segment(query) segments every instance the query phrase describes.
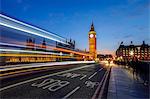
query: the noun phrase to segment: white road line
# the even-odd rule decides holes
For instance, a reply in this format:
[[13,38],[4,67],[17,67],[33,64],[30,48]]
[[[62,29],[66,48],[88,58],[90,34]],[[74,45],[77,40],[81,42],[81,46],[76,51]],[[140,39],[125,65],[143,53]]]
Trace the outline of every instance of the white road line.
[[80,67],[75,68],[64,71],[59,72],[47,75],[35,78],[21,82],[14,84],[1,88],[0,87],[0,91],[2,91],[13,87],[27,83],[37,80],[42,79],[48,77],[53,76],[64,73],[77,70],[80,69],[87,68],[88,67],[95,66],[95,64],[91,64],[93,65],[87,65]]
[[107,80],[109,75],[109,71],[108,71],[104,79],[103,84],[99,93],[98,99],[102,99],[103,93],[104,93],[104,89],[106,85]]
[[[97,73],[96,71],[95,73],[91,75],[88,79],[90,79],[96,75]],[[97,71],[100,71],[104,68],[102,68]]]
[[96,99],[96,97],[100,89],[104,79],[105,79],[105,77],[107,73],[107,70],[104,74],[104,75],[101,81],[100,81],[99,85],[93,95],[91,99]]
[[95,63],[92,61],[70,61],[66,62],[58,62],[44,63],[40,63],[28,64],[30,65],[26,64],[24,66],[22,65],[13,65],[9,67],[1,66],[0,67],[0,71],[5,71],[17,69],[22,69],[36,67],[41,67],[45,66],[43,67],[48,66],[61,65],[67,65],[71,64],[69,65],[73,64],[86,63]]
[[84,79],[87,75],[84,75],[84,76],[80,78],[80,80]]
[[95,73],[91,75],[88,79],[90,79],[96,75],[97,73],[96,71]]
[[100,68],[102,69],[99,69],[100,72],[103,68]]
[[67,98],[74,93],[81,87],[79,86],[77,87],[66,95],[66,96],[63,97],[63,99],[66,99]]

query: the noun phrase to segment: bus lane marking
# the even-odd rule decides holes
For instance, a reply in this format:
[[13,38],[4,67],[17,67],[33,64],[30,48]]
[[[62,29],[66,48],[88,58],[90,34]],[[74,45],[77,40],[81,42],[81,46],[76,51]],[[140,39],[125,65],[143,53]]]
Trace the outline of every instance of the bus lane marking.
[[94,88],[94,87],[99,85],[99,82],[86,81],[85,83],[86,87]]
[[47,79],[43,81],[40,83],[35,83],[31,84],[31,86],[35,87],[33,86],[38,87],[42,87],[42,89],[48,89],[49,91],[53,91],[53,92],[58,90],[67,85],[71,83],[67,81],[57,80],[49,78],[50,79]]
[[[81,80],[85,78],[86,77],[88,76],[83,74],[70,73],[64,73],[66,74],[57,75],[57,76],[69,78],[78,78]],[[80,77],[81,78],[79,78],[79,77]]]
[[27,83],[32,82],[36,80],[43,79],[44,78],[53,76],[61,74],[68,72],[69,72],[81,69],[93,66],[95,66],[95,64],[91,64],[93,65],[87,65],[80,67],[75,68],[64,71],[58,72],[55,73],[42,76],[28,80],[17,83],[11,85],[1,88],[0,87],[0,91],[1,91],[14,87]]
[[70,78],[75,78],[80,76],[82,74],[70,73],[66,73],[61,75],[56,75],[58,76]]

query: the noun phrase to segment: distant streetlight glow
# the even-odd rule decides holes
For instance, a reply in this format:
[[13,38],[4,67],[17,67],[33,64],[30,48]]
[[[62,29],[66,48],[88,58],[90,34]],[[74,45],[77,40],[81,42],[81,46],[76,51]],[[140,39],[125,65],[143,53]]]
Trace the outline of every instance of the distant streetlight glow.
[[134,52],[132,51],[131,50],[129,54],[132,56],[134,55]]
[[123,58],[121,55],[120,59],[122,60]]
[[60,56],[64,55],[62,54],[64,53],[60,52]]

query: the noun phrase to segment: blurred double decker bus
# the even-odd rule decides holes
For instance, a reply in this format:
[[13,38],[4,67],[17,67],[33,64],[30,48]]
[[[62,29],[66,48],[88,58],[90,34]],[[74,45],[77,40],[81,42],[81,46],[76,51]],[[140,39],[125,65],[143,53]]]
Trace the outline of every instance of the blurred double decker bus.
[[0,65],[18,64],[25,63],[49,62],[60,61],[67,61],[84,60],[88,60],[91,55],[86,52],[78,50],[75,47],[75,41],[70,39],[71,40],[69,40],[54,33],[44,30],[40,28],[26,23],[10,17],[3,14],[0,14]]

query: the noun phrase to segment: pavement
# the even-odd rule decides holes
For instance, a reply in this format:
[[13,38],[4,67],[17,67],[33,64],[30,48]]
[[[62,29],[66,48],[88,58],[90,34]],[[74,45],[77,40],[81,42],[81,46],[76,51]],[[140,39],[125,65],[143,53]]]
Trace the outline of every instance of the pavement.
[[140,81],[134,79],[132,73],[128,71],[128,70],[118,66],[112,66],[110,77],[109,84],[108,88],[107,99],[149,99],[149,86],[146,86]]

